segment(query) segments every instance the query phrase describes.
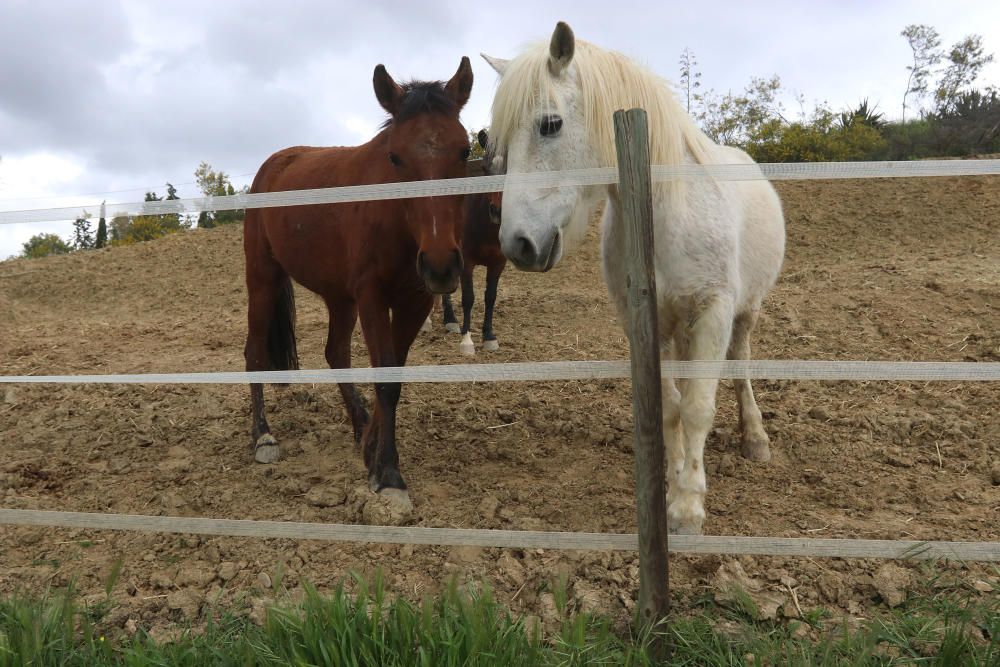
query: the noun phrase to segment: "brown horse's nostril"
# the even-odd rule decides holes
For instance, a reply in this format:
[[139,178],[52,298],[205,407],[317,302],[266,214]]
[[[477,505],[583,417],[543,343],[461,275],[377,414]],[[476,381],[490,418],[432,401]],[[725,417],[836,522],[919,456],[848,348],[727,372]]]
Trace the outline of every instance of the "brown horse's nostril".
[[434,259],[428,257],[427,253],[422,251],[418,253],[416,265],[418,273],[425,282],[430,290],[437,293],[450,293],[456,288],[464,265],[463,258],[460,250],[454,249],[447,254]]

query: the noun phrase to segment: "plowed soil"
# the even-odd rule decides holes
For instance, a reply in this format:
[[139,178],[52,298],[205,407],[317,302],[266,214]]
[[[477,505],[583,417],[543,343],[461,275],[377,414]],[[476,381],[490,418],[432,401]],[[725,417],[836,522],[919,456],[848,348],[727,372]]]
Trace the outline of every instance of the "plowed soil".
[[[346,523],[370,521],[365,475],[336,387],[324,385],[266,389],[271,426],[284,447],[284,459],[271,466],[255,464],[249,452],[249,392],[243,385],[0,385],[0,507]],[[729,382],[720,387],[719,413],[706,450],[708,534],[1000,541],[1000,384],[759,381],[755,386],[775,457],[766,465],[740,458],[734,396]],[[789,228],[786,263],[754,338],[755,358],[1000,361],[1000,182],[994,179],[944,178],[779,183]],[[215,602],[259,614],[263,600],[297,592],[302,579],[327,589],[352,570],[370,574],[381,567],[391,591],[417,599],[440,588],[450,577],[487,582],[512,609],[551,620],[553,582],[565,575],[573,604],[628,620],[638,583],[635,554],[392,546],[3,527],[0,531],[0,594],[69,584],[99,600],[116,559],[124,559],[111,625],[134,623],[158,633],[203,620]],[[632,475],[630,388],[627,381],[405,385],[398,418],[401,462],[415,505],[411,525],[632,533],[636,529]],[[150,243],[38,260],[0,262],[0,361],[3,375],[242,370],[246,300],[240,227],[181,233]],[[495,326],[502,350],[476,354],[477,362],[627,359],[627,345],[601,282],[596,229],[582,247],[548,275],[524,274],[509,268],[501,281]],[[735,578],[758,595],[763,614],[791,617],[819,605],[854,616],[897,601],[918,569],[879,561],[677,556],[672,557],[671,581],[679,607]],[[327,319],[320,300],[298,288],[298,340],[303,368],[322,368]],[[458,337],[436,328],[419,336],[410,364],[463,363]],[[945,569],[962,585],[991,596],[999,585],[994,568],[956,565]],[[366,350],[356,331],[353,363],[367,366]],[[474,321],[481,323],[481,292]]]

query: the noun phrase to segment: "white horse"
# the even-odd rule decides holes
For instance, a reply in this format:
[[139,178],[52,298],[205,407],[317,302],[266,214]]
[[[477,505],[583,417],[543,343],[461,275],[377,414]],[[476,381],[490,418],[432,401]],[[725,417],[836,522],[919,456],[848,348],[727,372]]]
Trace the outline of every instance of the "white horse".
[[[651,160],[655,165],[755,163],[745,152],[713,143],[683,110],[664,81],[626,57],[577,40],[567,24],[559,22],[548,45],[538,44],[510,61],[482,55],[501,76],[492,108],[491,149],[504,158],[508,174],[616,165],[613,114],[617,109],[645,108],[648,118]],[[785,236],[782,206],[774,189],[767,180],[719,182],[704,178],[654,184],[653,196],[655,277],[662,349],[674,360],[749,359],[751,335],[764,297],[776,282],[783,261]],[[622,322],[626,323],[625,245],[618,186],[579,186],[542,189],[512,184],[505,188],[500,237],[504,253],[520,270],[549,271],[582,236],[593,208],[605,198],[602,251],[605,281]],[[668,470],[668,527],[674,533],[700,533],[703,525],[706,482],[703,461],[704,444],[714,419],[718,379],[665,380],[663,391],[663,420]],[[737,380],[735,385],[739,407],[743,457],[756,461],[770,460],[769,442],[749,381]]]

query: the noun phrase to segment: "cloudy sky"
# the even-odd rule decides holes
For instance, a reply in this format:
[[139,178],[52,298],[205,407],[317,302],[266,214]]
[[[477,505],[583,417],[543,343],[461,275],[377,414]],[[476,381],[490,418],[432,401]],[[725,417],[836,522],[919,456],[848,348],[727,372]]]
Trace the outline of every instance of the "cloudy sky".
[[[275,150],[292,145],[350,145],[368,140],[384,117],[371,89],[372,68],[382,62],[396,79],[449,79],[463,54],[472,57],[476,83],[462,119],[472,129],[486,125],[497,78],[478,53],[509,57],[527,42],[548,38],[556,21],[566,20],[580,38],[632,55],[669,79],[677,80],[679,55],[686,46],[696,54],[704,86],[720,92],[742,89],[752,76],[779,75],[788,91],[841,108],[867,97],[891,116],[898,116],[911,52],[899,33],[906,24],[925,23],[937,28],[946,47],[972,32],[983,36],[987,51],[1000,53],[1000,3],[993,1],[820,0],[676,2],[603,1],[548,2],[508,0],[488,4],[438,0],[343,2],[339,0],[222,0],[217,2],[122,0],[0,0],[0,210],[139,201],[147,189],[162,194],[168,180],[185,196],[197,196],[192,174],[202,159],[228,173],[236,186],[248,183],[262,160]],[[0,226],[0,259],[19,252],[22,241],[43,230],[69,236],[68,223]],[[1000,63],[988,68],[979,82],[1000,85]]]

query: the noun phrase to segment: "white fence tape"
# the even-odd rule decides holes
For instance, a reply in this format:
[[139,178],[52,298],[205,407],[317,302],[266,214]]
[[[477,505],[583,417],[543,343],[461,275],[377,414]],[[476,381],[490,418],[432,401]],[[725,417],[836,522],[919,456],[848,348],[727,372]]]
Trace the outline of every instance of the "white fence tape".
[[[520,174],[513,174],[411,182],[381,184],[158,201],[108,204],[107,209],[112,217],[119,215],[136,215],[187,214],[209,211],[336,203],[433,196],[460,195],[503,190],[512,187],[548,188],[564,186],[609,184],[618,182],[617,168],[599,168]],[[941,160],[885,162],[782,163],[662,166],[652,166],[652,181],[707,178],[718,180],[799,180],[1000,175],[1000,160]],[[0,225],[70,220],[80,217],[94,217],[101,204],[54,208],[0,211]]]
[[[92,375],[18,375],[0,376],[0,383],[69,384],[221,384],[276,383],[298,384],[400,382],[481,382],[616,379],[630,377],[629,361],[559,361],[485,364],[422,365],[398,367],[241,372],[200,372]],[[740,361],[661,361],[663,377],[691,378],[874,381],[1000,381],[1000,362],[926,362],[761,360]]]
[[[403,544],[575,550],[638,550],[638,539],[636,534],[618,534],[380,526],[153,516],[32,510],[0,509],[0,525],[56,527],[76,529],[120,530],[243,537]],[[675,553],[896,559],[951,559],[965,561],[1000,562],[1000,542],[903,541],[885,540],[711,536],[678,536],[669,537],[669,550]]]

